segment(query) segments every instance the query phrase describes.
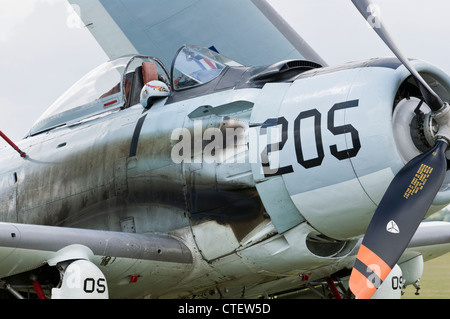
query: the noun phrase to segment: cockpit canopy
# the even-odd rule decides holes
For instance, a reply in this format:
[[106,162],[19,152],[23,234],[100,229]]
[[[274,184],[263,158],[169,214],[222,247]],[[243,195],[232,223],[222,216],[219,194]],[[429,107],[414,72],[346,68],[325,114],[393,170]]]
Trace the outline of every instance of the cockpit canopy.
[[105,63],[96,68],[78,81],[47,109],[44,113],[32,127],[30,131],[30,135],[34,135],[60,126],[73,124],[95,116],[139,103],[139,95],[144,84],[154,80],[162,80],[168,84],[168,71],[158,59],[151,57],[134,55],[122,57]]
[[179,50],[173,63],[171,71],[172,84],[173,90],[182,90],[204,84],[211,81],[219,76],[227,67],[242,66],[242,65],[220,54],[213,50],[198,46],[183,46]]
[[213,50],[197,46],[184,46],[179,49],[173,62],[170,76],[167,69],[157,58],[146,56],[126,56],[104,63],[86,75],[76,83],[51,105],[32,127],[29,135],[35,135],[65,125],[70,125],[124,108],[138,104],[141,90],[145,84],[153,80],[159,80],[164,82],[172,89],[178,91],[198,86],[211,81],[219,76],[227,67],[240,66],[240,64],[221,55]]

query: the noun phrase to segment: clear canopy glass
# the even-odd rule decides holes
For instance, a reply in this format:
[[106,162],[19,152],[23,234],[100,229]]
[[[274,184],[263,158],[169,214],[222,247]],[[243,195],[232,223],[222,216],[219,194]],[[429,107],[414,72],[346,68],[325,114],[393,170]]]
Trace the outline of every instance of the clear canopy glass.
[[138,101],[133,95],[139,95],[140,91],[145,83],[143,83],[142,67],[144,62],[150,62],[156,65],[157,72],[161,77],[165,79],[169,76],[167,70],[160,61],[153,57],[137,56],[125,56],[105,63],[96,68],[78,81],[48,108],[32,127],[30,131],[30,136],[59,126],[71,124],[110,111],[123,107],[128,103]]
[[204,47],[194,46],[184,46],[179,50],[172,66],[172,86],[174,90],[181,90],[201,85],[211,81],[216,78],[225,70],[227,66],[241,66],[240,64],[210,49]]
[[[77,82],[49,107],[45,113],[37,120],[30,130],[30,136],[64,125],[69,125],[112,111],[139,103],[139,94],[146,81],[145,70],[153,69],[157,79],[163,81],[172,89],[181,90],[194,87],[211,81],[217,77],[229,66],[241,66],[240,64],[210,49],[197,46],[183,46],[176,54],[170,76],[164,65],[157,58],[145,56],[127,56],[104,63],[89,73]],[[154,64],[155,68],[149,67],[149,63]]]

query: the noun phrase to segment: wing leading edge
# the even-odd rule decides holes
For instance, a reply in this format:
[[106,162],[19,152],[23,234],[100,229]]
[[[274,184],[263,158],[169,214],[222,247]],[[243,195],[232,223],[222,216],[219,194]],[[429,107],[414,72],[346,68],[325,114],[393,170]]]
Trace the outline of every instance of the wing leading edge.
[[[32,277],[45,272],[41,279],[46,282],[55,276],[50,275],[49,269],[63,269],[65,263],[70,263],[77,260],[84,260],[99,270],[107,284],[112,298],[131,298],[160,293],[160,287],[168,287],[191,271],[193,263],[193,256],[190,250],[180,239],[164,234],[140,234],[47,226],[23,224],[0,223],[0,286],[12,287],[18,284],[25,283]],[[61,295],[67,299],[67,291],[58,292],[59,287],[55,293],[55,298]],[[83,298],[83,291],[71,290],[77,293],[74,298]],[[63,282],[72,278],[70,273],[66,270]],[[140,285],[127,284],[138,280]],[[83,269],[77,274],[81,276]],[[53,287],[59,282],[55,280]],[[92,298],[91,293],[86,296]],[[84,288],[80,286],[71,288]]]
[[136,53],[157,56],[167,65],[171,64],[173,55],[180,46],[190,44],[208,47],[214,46],[219,52],[245,65],[265,65],[288,59],[306,59],[325,65],[324,61],[314,51],[283,19],[265,0],[256,0],[246,1],[238,0],[216,1],[213,6],[209,0],[171,0],[169,5],[165,1],[144,0],[68,0],[73,5],[78,5],[82,20],[111,59],[127,54]]

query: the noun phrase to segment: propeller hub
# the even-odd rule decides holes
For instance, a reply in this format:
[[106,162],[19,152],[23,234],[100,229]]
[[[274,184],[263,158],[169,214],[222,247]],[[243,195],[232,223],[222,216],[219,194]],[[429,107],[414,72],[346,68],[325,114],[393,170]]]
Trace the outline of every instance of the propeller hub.
[[[436,112],[431,111],[428,105],[416,97],[403,98],[395,107],[393,115],[393,125],[394,135],[399,152],[405,164],[415,157],[431,149],[435,144],[438,139],[444,140],[450,145],[450,106],[445,106],[442,111]],[[450,159],[450,150],[447,157]]]
[[440,138],[446,140],[449,145],[450,143],[450,105],[446,102],[445,102],[443,107],[438,111],[432,113],[432,118],[435,120],[439,127],[439,129],[436,135],[436,139]]
[[439,130],[439,126],[433,118],[433,113],[429,113],[424,116],[423,126],[423,130],[422,131],[425,139],[428,145],[434,145],[435,142],[437,138],[436,134],[437,134]]
[[393,128],[395,141],[400,154],[405,164],[413,158],[430,149],[435,143],[436,135],[438,131],[438,126],[435,120],[432,118],[431,111],[427,104],[421,102],[421,100],[415,97],[402,99],[395,107],[393,115]]

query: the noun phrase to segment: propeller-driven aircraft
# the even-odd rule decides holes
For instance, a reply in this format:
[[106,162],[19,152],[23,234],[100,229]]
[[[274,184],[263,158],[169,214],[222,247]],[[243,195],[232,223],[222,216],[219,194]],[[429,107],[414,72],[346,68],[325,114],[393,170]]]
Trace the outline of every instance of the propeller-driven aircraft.
[[[0,288],[18,298],[231,298],[273,297],[308,288],[325,298],[398,298],[406,285],[418,286],[424,261],[442,255],[450,250],[450,223],[421,221],[450,203],[450,175],[447,171],[449,136],[450,77],[430,63],[405,58],[377,16],[371,25],[394,53],[394,58],[379,58],[329,67],[265,0],[208,2],[179,0],[168,6],[157,1],[79,0],[69,2],[81,8],[81,18],[111,59],[78,81],[38,119],[24,139],[16,144],[1,134],[13,148],[0,149]],[[367,21],[374,17],[369,0],[351,0]]]

